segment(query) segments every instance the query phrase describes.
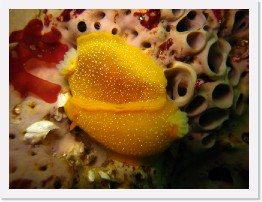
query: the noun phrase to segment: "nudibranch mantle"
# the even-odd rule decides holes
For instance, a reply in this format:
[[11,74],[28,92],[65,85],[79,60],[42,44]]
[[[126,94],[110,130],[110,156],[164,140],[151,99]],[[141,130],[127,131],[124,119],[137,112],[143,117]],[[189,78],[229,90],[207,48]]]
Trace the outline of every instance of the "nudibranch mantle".
[[80,36],[77,40],[77,50],[71,49],[65,56],[64,60],[57,66],[61,73],[68,78],[71,95],[64,107],[66,113],[73,125],[77,125],[85,131],[97,141],[111,150],[121,154],[137,157],[144,157],[153,155],[164,151],[176,138],[184,136],[188,131],[187,117],[185,113],[180,111],[178,107],[167,97],[166,92],[167,81],[162,70],[156,62],[136,47],[127,44],[120,36],[109,33],[102,32],[98,33],[92,33]]

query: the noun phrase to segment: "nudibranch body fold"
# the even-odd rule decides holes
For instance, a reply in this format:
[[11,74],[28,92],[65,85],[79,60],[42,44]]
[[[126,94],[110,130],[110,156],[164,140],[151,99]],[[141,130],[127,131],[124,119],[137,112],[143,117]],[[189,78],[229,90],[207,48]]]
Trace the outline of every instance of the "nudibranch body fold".
[[181,137],[188,132],[187,117],[185,113],[180,111],[178,107],[167,97],[166,92],[167,81],[162,70],[156,62],[136,47],[129,45],[119,36],[108,33],[100,32],[80,36],[77,40],[77,51],[71,58],[69,53],[65,57],[64,61],[57,65],[61,73],[67,76],[71,92],[71,96],[64,107],[69,118],[77,125],[85,131],[96,140],[108,148],[118,153],[131,156],[140,157],[150,156],[164,151],[176,138]]

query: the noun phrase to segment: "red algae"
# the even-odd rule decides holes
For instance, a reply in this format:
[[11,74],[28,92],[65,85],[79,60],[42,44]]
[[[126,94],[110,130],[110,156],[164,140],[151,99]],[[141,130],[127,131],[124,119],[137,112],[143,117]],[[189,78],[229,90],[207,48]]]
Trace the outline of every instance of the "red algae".
[[232,61],[237,63],[241,62],[241,58],[237,57],[233,57],[232,60]]
[[196,83],[195,84],[195,92],[199,92],[200,88],[202,85],[202,84],[206,83],[201,79],[197,79]]
[[[132,15],[141,17],[140,24],[146,28],[150,30],[158,26],[158,25],[160,21],[160,16],[161,14],[159,9],[150,9],[145,12],[147,13],[136,12]],[[149,18],[146,21],[145,17]]]
[[45,15],[44,20],[44,24],[47,28],[50,24],[51,22],[51,20],[50,18],[52,18],[52,16],[50,13],[49,15]]
[[169,38],[166,42],[162,43],[159,47],[161,51],[168,50],[173,44],[173,39],[171,38]]
[[61,22],[67,22],[71,20],[73,16],[74,17],[78,17],[77,16],[85,11],[85,9],[66,9],[59,15],[61,16],[57,17],[57,20]]
[[30,92],[38,96],[45,101],[49,103],[53,103],[57,100],[57,96],[60,90],[61,90],[61,86],[42,79],[31,74],[27,71],[26,62],[35,58],[34,62],[30,62],[30,66],[35,66],[35,68],[40,68],[44,61],[46,67],[50,68],[54,68],[57,63],[61,60],[63,60],[64,55],[68,50],[68,46],[60,43],[61,33],[57,29],[53,27],[50,32],[43,34],[41,32],[43,28],[43,23],[38,19],[32,19],[23,30],[12,32],[9,38],[9,42],[12,43],[16,42],[18,44],[13,48],[11,48],[9,52],[10,74],[10,82],[14,87],[18,91],[21,93],[22,97],[26,97]]
[[221,22],[223,17],[222,16],[222,10],[220,9],[212,9],[212,11],[214,14],[218,22]]

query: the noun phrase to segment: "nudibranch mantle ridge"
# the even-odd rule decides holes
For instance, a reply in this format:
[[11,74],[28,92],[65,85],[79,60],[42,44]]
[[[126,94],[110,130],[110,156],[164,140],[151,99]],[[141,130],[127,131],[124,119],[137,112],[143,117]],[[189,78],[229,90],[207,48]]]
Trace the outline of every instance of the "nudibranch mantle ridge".
[[121,154],[137,157],[144,157],[153,155],[165,151],[176,138],[184,136],[188,131],[187,116],[166,96],[166,89],[167,81],[163,71],[155,61],[136,47],[127,44],[120,36],[109,33],[102,32],[98,33],[92,33],[80,36],[77,40],[77,51],[73,51],[72,57],[67,53],[64,60],[58,66],[60,72],[68,78],[69,85],[71,92],[71,96],[64,106],[66,114],[73,123],[81,128],[97,141],[109,149]]

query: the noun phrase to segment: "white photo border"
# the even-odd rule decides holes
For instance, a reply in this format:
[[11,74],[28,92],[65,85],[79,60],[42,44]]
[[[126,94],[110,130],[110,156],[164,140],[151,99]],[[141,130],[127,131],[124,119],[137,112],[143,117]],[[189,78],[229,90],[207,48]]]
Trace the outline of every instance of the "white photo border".
[[[1,124],[2,131],[1,138],[2,145],[1,154],[1,175],[0,186],[1,198],[6,199],[79,199],[173,199],[260,199],[260,174],[259,170],[260,158],[260,151],[259,147],[260,141],[259,134],[260,130],[259,125],[260,118],[259,89],[259,73],[261,73],[258,60],[259,46],[260,41],[258,33],[258,29],[259,3],[254,0],[224,0],[214,1],[206,0],[198,1],[194,0],[178,1],[157,0],[151,1],[147,0],[141,1],[127,0],[123,1],[113,0],[102,0],[88,1],[78,0],[72,1],[64,0],[62,4],[57,0],[33,1],[28,1],[10,0],[1,5],[2,28],[1,47],[1,58],[2,64],[0,77],[3,95],[1,105],[1,114],[3,114]],[[249,112],[250,116],[249,123],[250,130],[249,143],[249,166],[250,170],[249,181],[249,189],[156,189],[134,190],[127,189],[113,190],[96,190],[98,189],[84,190],[80,189],[48,190],[41,189],[37,190],[15,189],[9,189],[9,140],[7,134],[9,130],[9,68],[8,44],[9,38],[8,32],[9,24],[9,9],[40,9],[45,8],[49,9],[62,8],[88,8],[92,9],[101,8],[150,8],[167,8],[208,9],[249,9],[249,15],[250,23],[249,27],[250,53],[250,67],[249,102]]]

